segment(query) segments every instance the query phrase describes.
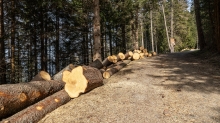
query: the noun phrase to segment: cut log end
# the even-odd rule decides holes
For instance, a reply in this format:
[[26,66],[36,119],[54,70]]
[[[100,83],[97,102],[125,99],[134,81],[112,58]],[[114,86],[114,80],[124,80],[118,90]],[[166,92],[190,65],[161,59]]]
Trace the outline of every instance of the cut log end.
[[68,77],[71,72],[69,71],[64,71],[63,74],[62,81],[66,83],[67,81],[68,83]]
[[66,76],[64,76],[62,77],[67,79],[65,86],[65,90],[71,98],[73,98],[78,97],[80,93],[84,93],[86,88],[87,88],[88,81],[87,80],[83,74],[83,70],[82,66],[79,66],[75,68]]
[[46,72],[44,71],[40,71],[40,74],[43,79],[47,81],[50,80],[51,80],[51,76]]
[[111,75],[110,74],[108,71],[106,71],[103,73],[103,77],[106,79],[110,78]]

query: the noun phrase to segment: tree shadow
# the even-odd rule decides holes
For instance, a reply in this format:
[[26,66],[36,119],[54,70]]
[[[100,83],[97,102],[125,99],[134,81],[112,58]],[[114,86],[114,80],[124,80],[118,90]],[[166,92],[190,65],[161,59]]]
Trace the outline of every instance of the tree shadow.
[[[205,93],[219,93],[220,95],[220,71],[218,67],[214,67],[210,64],[201,63],[201,60],[197,59],[193,56],[191,52],[184,52],[182,53],[164,54],[154,61],[154,65],[158,68],[165,74],[164,76],[160,76],[150,75],[148,76],[159,77],[166,77],[165,81],[160,84],[158,84],[158,86],[162,86],[167,89],[183,89],[187,91],[191,91]],[[169,84],[169,81],[175,82],[174,84],[172,83]]]

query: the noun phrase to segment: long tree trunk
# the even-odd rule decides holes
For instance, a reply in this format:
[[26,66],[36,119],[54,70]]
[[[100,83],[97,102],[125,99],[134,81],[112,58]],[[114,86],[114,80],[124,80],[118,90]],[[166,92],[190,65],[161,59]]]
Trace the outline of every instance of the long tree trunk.
[[171,52],[171,47],[170,43],[169,39],[170,41],[169,36],[167,26],[165,13],[164,8],[163,2],[161,6],[162,6],[162,8],[164,19],[165,26],[167,38],[168,44],[170,50]]
[[56,8],[56,37],[55,50],[56,54],[55,55],[56,71],[57,72],[59,72],[59,68],[60,70],[59,65],[60,67],[59,58],[60,54],[59,49],[59,10],[60,9]]
[[0,62],[0,84],[6,84],[6,71],[5,56],[5,49],[4,34],[4,20],[3,5],[3,0],[0,0],[0,52],[1,50],[0,55],[0,60],[3,62]]
[[[174,51],[174,45],[175,47],[174,40],[174,33],[173,29],[174,31],[173,25],[174,21],[173,23],[173,0],[170,1],[171,7],[171,21],[170,25],[171,23],[170,28],[171,28],[170,31],[171,31],[170,34],[171,34],[170,37],[172,38],[170,38],[171,52],[172,54]],[[172,43],[172,41],[173,41],[173,42]]]
[[15,2],[14,0],[10,1],[12,2],[11,5],[12,5],[11,8],[12,6],[11,13],[12,13],[11,18],[11,73],[10,80],[11,78],[11,83],[13,82],[14,84],[15,80]]
[[93,33],[94,40],[93,44],[94,42],[93,47],[93,61],[95,61],[96,59],[100,59],[98,60],[102,61],[101,56],[101,45],[100,38],[101,34],[100,29],[100,11],[99,4],[99,0],[93,0],[94,11],[93,30],[94,28]]
[[214,18],[216,26],[215,24],[215,40],[216,46],[218,51],[220,52],[220,39],[219,41],[220,37],[220,1],[219,0],[215,0],[214,3],[214,10],[215,18]]
[[41,7],[40,12],[41,17],[40,18],[40,23],[41,21],[40,26],[41,31],[40,34],[41,48],[41,70],[47,71],[46,70],[46,64],[45,61],[46,63],[45,59],[46,61],[45,54],[45,49],[44,34],[44,20],[43,15],[44,17],[44,12],[43,7]]
[[206,43],[205,42],[204,35],[202,27],[201,17],[200,12],[200,5],[199,0],[194,0],[195,13],[196,19],[197,30],[199,42],[199,45],[201,50],[205,49]]
[[154,53],[154,45],[153,32],[153,21],[152,12],[154,11],[150,10],[150,14],[151,24],[151,38],[152,50]]

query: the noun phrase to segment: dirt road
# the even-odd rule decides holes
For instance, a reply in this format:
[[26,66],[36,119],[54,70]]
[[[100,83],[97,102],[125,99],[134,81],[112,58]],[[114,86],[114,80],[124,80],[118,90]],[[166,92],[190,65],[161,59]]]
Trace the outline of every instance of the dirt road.
[[88,93],[84,94],[79,97],[60,107],[43,118],[39,123],[192,123],[220,123],[220,72],[219,68],[206,64],[200,62],[187,52],[182,53],[166,54],[134,61],[110,78],[105,80],[105,85],[95,89]]

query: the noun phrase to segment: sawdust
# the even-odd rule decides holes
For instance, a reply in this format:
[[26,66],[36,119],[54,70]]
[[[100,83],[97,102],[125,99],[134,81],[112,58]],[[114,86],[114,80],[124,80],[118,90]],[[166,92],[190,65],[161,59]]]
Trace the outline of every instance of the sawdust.
[[214,66],[206,62],[200,62],[203,60],[196,58],[190,51],[181,53],[165,54],[154,57],[141,59],[142,60],[133,61],[119,72],[108,79],[104,80],[104,85],[74,99],[45,116],[39,123],[192,123],[215,123],[220,122],[220,103],[219,99],[220,95],[220,71],[219,67]]

